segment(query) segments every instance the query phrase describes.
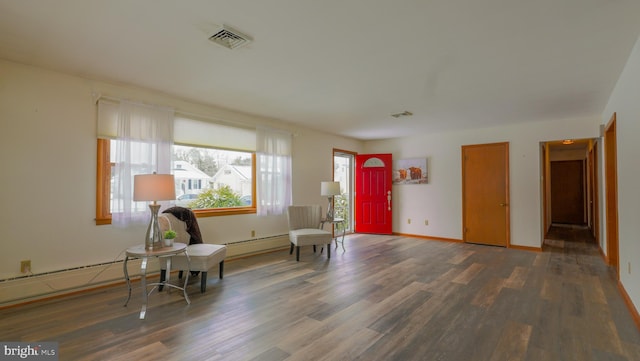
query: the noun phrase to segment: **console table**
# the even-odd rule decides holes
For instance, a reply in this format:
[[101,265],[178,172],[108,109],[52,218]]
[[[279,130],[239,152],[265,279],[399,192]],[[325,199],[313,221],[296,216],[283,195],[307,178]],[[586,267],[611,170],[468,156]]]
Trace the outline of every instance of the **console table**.
[[[346,251],[344,245],[344,241],[346,229],[345,224],[344,225],[345,220],[341,218],[334,218],[332,219],[325,219],[321,220],[321,228],[323,228],[325,223],[329,223],[336,226],[334,230],[334,238],[336,245],[336,250],[338,246],[338,242],[342,244],[343,252]],[[342,230],[342,235],[336,235],[335,229],[336,230],[337,230],[339,225],[341,226]],[[341,237],[341,241],[337,239]]]
[[[128,273],[127,264],[130,259],[141,259],[141,285],[143,298],[140,316],[140,320],[145,318],[148,300],[148,296],[156,289],[160,286],[166,286],[182,290],[186,302],[190,305],[190,301],[186,291],[186,287],[188,283],[189,276],[189,272],[186,272],[187,276],[182,287],[175,285],[169,283],[171,262],[171,257],[180,254],[184,254],[188,262],[191,263],[187,251],[187,245],[183,243],[174,243],[173,246],[150,250],[146,250],[144,245],[135,246],[127,249],[123,267],[128,290],[128,296],[124,306],[126,307],[131,297],[131,290],[132,290],[130,278]],[[147,284],[147,277],[146,273],[148,260],[153,257],[159,258],[162,257],[168,257],[167,262],[166,279],[161,281]],[[147,286],[154,286],[148,293]]]

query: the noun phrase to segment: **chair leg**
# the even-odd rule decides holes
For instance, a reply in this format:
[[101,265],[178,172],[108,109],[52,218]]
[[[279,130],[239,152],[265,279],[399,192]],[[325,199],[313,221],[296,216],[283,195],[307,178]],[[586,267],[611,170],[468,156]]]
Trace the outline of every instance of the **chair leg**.
[[313,245],[313,252],[316,253],[316,245]]
[[296,261],[300,262],[299,261],[300,255],[300,246],[296,246]]
[[159,291],[162,291],[164,286],[163,285],[162,283],[165,282],[166,278],[166,271],[165,269],[161,269],[160,276],[160,283],[161,283],[158,288]]
[[294,244],[292,242],[290,245],[290,256],[293,252],[294,248]]
[[202,272],[201,275],[201,293],[205,293],[206,289],[207,273],[208,272]]
[[223,279],[224,264],[224,260],[219,263],[219,278],[222,279]]
[[327,248],[328,250],[327,255],[328,259],[330,259],[331,253],[331,245],[329,244]]
[[180,270],[178,274],[178,279],[182,279],[183,275],[183,270]]

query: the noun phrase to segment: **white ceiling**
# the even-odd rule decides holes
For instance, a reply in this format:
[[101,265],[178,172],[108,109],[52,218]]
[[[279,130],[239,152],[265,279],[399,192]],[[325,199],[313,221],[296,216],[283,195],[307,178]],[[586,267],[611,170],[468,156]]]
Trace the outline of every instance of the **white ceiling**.
[[[196,101],[303,125],[361,139],[378,139],[428,132],[520,122],[592,116],[600,116],[640,32],[640,0],[625,0],[239,0],[62,0],[50,1],[0,0],[0,58],[104,80],[138,85]],[[224,23],[250,35],[255,41],[240,49],[229,50],[206,40]],[[415,114],[411,117],[394,118],[389,115],[407,110]]]

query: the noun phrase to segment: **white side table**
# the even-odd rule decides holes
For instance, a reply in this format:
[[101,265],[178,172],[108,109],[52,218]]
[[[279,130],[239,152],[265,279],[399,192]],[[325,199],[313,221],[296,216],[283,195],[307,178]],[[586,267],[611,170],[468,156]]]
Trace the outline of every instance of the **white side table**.
[[[128,289],[128,296],[124,305],[126,307],[131,297],[132,289],[127,267],[128,260],[138,258],[142,260],[141,265],[141,286],[143,297],[143,301],[139,319],[145,319],[148,300],[148,296],[159,286],[163,286],[172,287],[183,291],[183,295],[188,305],[190,301],[186,291],[186,287],[188,283],[189,275],[188,271],[182,287],[175,285],[169,283],[171,262],[171,256],[180,254],[184,254],[188,262],[191,263],[187,251],[187,245],[183,243],[175,243],[170,247],[165,247],[158,249],[150,250],[146,250],[144,245],[135,246],[127,249],[123,267]],[[167,262],[166,279],[160,282],[150,283],[147,285],[147,279],[146,271],[148,259],[152,257],[168,257]],[[155,286],[151,290],[147,292],[147,286]]]
[[[338,246],[338,242],[342,244],[343,252],[345,252],[344,241],[346,229],[345,224],[345,220],[341,218],[332,218],[334,219],[330,220],[325,219],[321,220],[321,228],[323,228],[325,223],[331,223],[334,227],[335,225],[334,234],[334,238],[336,245],[336,250]],[[342,235],[336,234],[336,230],[338,230],[338,226],[341,226],[342,230]],[[341,240],[338,239],[341,238]]]

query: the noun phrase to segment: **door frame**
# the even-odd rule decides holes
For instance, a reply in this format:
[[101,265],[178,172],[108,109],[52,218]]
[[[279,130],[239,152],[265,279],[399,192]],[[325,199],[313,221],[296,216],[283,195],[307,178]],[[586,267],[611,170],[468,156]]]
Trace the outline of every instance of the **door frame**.
[[591,214],[589,219],[591,231],[594,237],[596,244],[600,245],[600,216],[599,203],[600,205],[599,196],[599,180],[597,175],[598,165],[598,156],[599,143],[597,142],[592,142],[588,156],[589,162],[588,166],[589,172],[588,176],[590,180],[590,186],[589,190],[590,198],[590,202],[589,206]]
[[[600,203],[599,197],[598,158],[599,140],[592,138],[585,138],[581,139],[574,139],[574,141],[584,141],[588,140],[587,153],[584,159],[586,163],[584,168],[585,172],[584,176],[586,184],[585,194],[586,223],[594,235],[595,240],[599,243],[600,236],[599,234],[601,226],[599,205]],[[558,143],[562,141],[558,140],[548,140],[540,143],[541,147],[540,157],[541,161],[542,182],[541,187],[541,199],[543,223],[541,238],[541,245],[544,246],[545,237],[552,225],[550,207],[550,166],[553,151],[551,147],[552,143]]]
[[617,146],[616,113],[614,112],[605,128],[604,135],[605,180],[605,197],[606,219],[606,232],[607,252],[606,259],[608,264],[615,268],[618,280],[620,276],[619,264],[618,203],[617,176]]

